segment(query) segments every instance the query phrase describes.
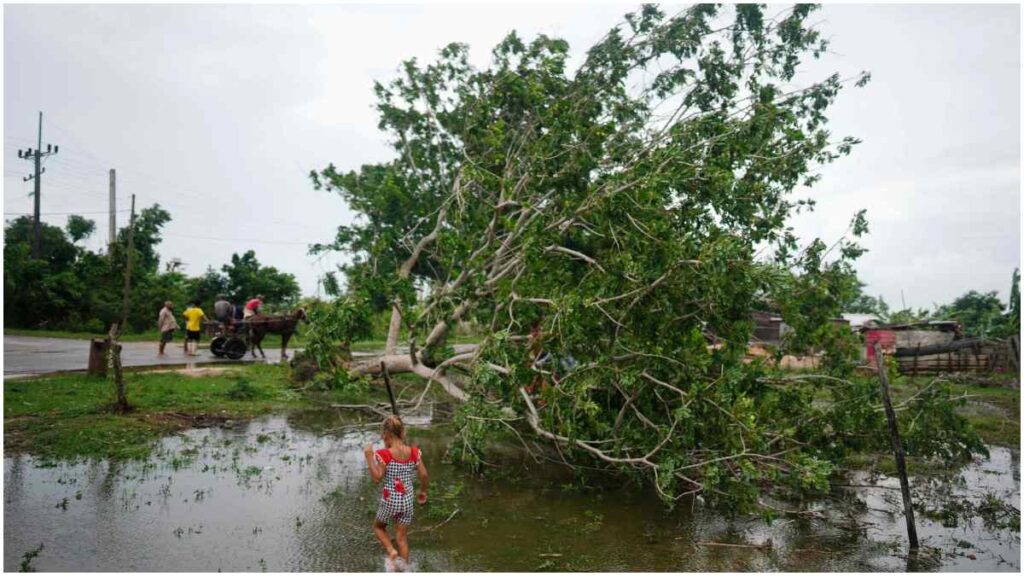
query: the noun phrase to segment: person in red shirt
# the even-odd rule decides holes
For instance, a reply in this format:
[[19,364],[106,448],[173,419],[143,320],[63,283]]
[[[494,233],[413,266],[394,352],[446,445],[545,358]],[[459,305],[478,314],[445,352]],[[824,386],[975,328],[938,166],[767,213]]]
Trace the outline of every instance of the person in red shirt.
[[244,308],[244,318],[247,319],[252,316],[259,314],[263,303],[264,295],[258,295],[247,302]]
[[[388,554],[388,562],[395,568],[403,572],[409,561],[408,528],[413,520],[414,512],[413,507],[414,475],[418,477],[419,485],[415,500],[421,505],[426,504],[429,478],[420,450],[416,447],[405,444],[405,425],[398,416],[387,416],[382,426],[381,438],[387,447],[374,451],[372,443],[365,444],[364,455],[373,481],[377,483],[383,482],[378,508],[373,524],[373,531]],[[387,528],[390,523],[395,529],[397,548],[393,545]],[[400,555],[403,563],[395,563]]]

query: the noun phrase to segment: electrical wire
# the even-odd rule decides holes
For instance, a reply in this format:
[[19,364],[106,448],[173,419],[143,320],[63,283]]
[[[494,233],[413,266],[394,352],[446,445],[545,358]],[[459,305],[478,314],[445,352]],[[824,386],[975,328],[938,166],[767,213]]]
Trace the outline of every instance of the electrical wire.
[[[57,212],[41,212],[40,216],[61,215],[96,215],[109,214],[110,210],[105,210],[103,211],[79,211]],[[29,216],[34,214],[31,212],[4,212],[4,215]],[[130,209],[123,209],[113,211],[116,213],[130,212]]]

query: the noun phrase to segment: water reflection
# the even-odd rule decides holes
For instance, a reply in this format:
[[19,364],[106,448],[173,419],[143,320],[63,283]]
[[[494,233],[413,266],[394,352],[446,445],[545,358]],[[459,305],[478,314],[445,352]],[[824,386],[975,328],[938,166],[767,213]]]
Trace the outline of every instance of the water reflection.
[[[379,439],[376,423],[334,410],[304,410],[224,428],[196,430],[164,440],[148,462],[47,463],[22,455],[4,459],[5,502],[4,569],[16,570],[23,554],[43,542],[45,549],[32,563],[38,570],[175,571],[381,571],[384,567],[381,551],[369,528],[376,504],[361,452],[363,443]],[[616,480],[598,489],[579,489],[567,467],[522,458],[506,464],[508,477],[481,479],[441,461],[448,440],[443,432],[413,427],[410,441],[421,445],[432,472],[432,503],[418,510],[411,538],[414,562],[419,570],[531,571],[540,569],[621,571],[1018,570],[1019,533],[975,523],[949,528],[923,515],[918,528],[923,543],[942,552],[910,559],[904,550],[902,516],[885,479],[877,489],[837,492],[817,504],[830,518],[785,518],[769,524],[754,518],[729,519],[691,502],[669,513],[649,493]],[[991,459],[963,469],[957,490],[992,491],[1013,497],[1019,510],[1019,454],[994,448]]]

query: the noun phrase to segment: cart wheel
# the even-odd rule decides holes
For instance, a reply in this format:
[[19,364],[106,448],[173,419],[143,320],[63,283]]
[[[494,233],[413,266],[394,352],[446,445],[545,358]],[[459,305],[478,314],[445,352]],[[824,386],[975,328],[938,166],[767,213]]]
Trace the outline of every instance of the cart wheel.
[[223,344],[223,353],[229,358],[233,360],[237,360],[244,357],[247,351],[247,345],[241,338],[230,338]]
[[215,356],[220,357],[224,357],[225,353],[224,348],[227,338],[223,336],[217,336],[211,340],[210,345],[210,350]]

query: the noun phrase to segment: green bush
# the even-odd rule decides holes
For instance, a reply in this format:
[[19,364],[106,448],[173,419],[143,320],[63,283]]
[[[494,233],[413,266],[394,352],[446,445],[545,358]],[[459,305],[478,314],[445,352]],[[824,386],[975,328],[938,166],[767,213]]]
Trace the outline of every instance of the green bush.
[[264,396],[263,392],[259,389],[251,384],[247,379],[239,379],[231,389],[226,394],[230,399],[239,401],[252,400]]

